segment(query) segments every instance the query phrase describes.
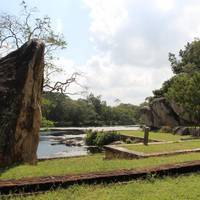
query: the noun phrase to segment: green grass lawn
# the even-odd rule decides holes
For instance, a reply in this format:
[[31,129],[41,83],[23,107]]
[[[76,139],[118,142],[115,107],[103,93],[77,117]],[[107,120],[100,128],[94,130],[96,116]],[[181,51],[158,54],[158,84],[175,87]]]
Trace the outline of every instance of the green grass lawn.
[[18,200],[29,200],[33,199],[42,200],[92,200],[138,200],[196,200],[200,199],[200,192],[199,188],[200,178],[200,174],[191,174],[187,176],[180,176],[176,178],[168,177],[161,179],[155,178],[151,178],[148,180],[139,180],[121,184],[97,185],[86,185],[78,186],[78,185],[70,187],[67,189],[60,189],[43,194],[35,196],[25,197],[13,199]]
[[38,166],[22,165],[13,167],[0,172],[0,179],[18,179],[24,177],[45,176],[54,175],[77,174],[89,172],[98,172],[114,170],[121,169],[131,169],[148,167],[152,167],[163,164],[175,163],[195,160],[199,160],[200,156],[200,153],[193,153],[189,154],[185,154],[167,157],[166,156],[160,157],[148,158],[136,160],[104,160],[104,154],[98,154],[91,156],[82,157],[76,158],[63,159],[46,161],[38,162]]
[[[149,135],[149,139],[155,140],[168,141],[177,141],[182,139],[191,138],[193,137],[189,136],[184,136],[178,135],[174,135],[170,133],[153,132],[150,132]],[[133,136],[140,137],[144,137],[144,132],[142,131],[132,131],[127,130],[123,131],[119,131],[117,132],[124,135]]]
[[191,149],[200,148],[200,140],[195,140],[197,141],[178,142],[173,143],[159,144],[150,144],[146,146],[144,145],[140,145],[128,144],[118,145],[120,146],[126,148],[126,149],[140,152],[147,153],[152,153],[165,152],[179,150]]

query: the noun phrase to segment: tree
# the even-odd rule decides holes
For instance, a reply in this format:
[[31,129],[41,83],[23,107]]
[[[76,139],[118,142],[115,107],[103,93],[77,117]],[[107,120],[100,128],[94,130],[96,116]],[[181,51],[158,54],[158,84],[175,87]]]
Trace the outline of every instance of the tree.
[[193,122],[197,125],[200,121],[200,55],[200,39],[196,39],[190,43],[188,42],[184,48],[179,51],[179,59],[176,58],[175,54],[169,53],[169,60],[171,64],[172,70],[174,72],[175,76],[164,82],[161,89],[153,91],[154,95],[154,98],[161,97],[166,97],[169,102],[173,102],[180,106],[184,110],[182,114],[188,115],[192,122]]
[[92,126],[111,125],[115,124],[116,125],[125,125],[134,124],[138,122],[139,118],[139,112],[138,107],[130,104],[121,104],[117,106],[113,107],[109,106],[105,102],[101,100],[100,96],[95,97],[92,93],[85,99],[72,100],[72,99],[62,94],[58,93],[45,92],[43,95],[42,113],[46,120],[53,121],[55,125],[60,126]]
[[150,103],[154,98],[163,97],[167,93],[170,88],[177,84],[177,79],[175,84],[174,82],[176,78],[182,74],[187,74],[192,76],[194,73],[199,72],[200,72],[200,40],[198,39],[196,39],[190,43],[188,42],[184,48],[185,49],[180,49],[178,57],[180,58],[178,59],[173,53],[169,53],[169,62],[170,60],[172,70],[175,75],[171,78],[163,83],[161,88],[153,91],[154,96],[153,97],[149,97]]
[[171,64],[172,70],[174,73],[175,74],[179,74],[184,72],[187,73],[191,73],[195,71],[200,71],[200,40],[198,39],[196,39],[190,43],[188,42],[183,50],[181,49],[179,52],[179,59],[176,58],[175,54],[171,53],[169,53],[169,60]]
[[121,103],[121,104],[112,108],[113,114],[113,120],[116,124],[125,125],[129,125],[136,124],[138,121],[139,116],[138,115],[138,106],[133,106],[135,105]]
[[95,98],[94,93],[93,95],[92,93],[88,95],[87,100],[88,104],[93,105],[91,106],[95,106],[94,107],[95,112],[99,115],[101,115],[102,111],[102,107],[105,103],[105,102],[101,100],[101,96],[100,95],[96,97]]
[[171,78],[163,83],[161,88],[153,91],[154,97],[154,98],[150,99],[152,98],[149,98],[149,102],[150,102],[155,98],[163,97],[168,90],[171,86],[173,83],[175,76]]
[[184,109],[184,113],[182,114],[189,114],[191,120],[196,122],[196,125],[198,125],[200,121],[200,72],[194,72],[192,75],[185,73],[175,77],[173,82],[165,95],[169,101],[174,102],[180,106]]
[[45,59],[44,82],[44,89],[54,92],[54,91],[63,93],[67,93],[68,86],[72,83],[78,84],[77,81],[78,76],[80,76],[80,73],[74,73],[68,78],[63,82],[59,81],[53,84],[51,80],[51,76],[56,72],[60,72],[62,69],[55,65],[54,61],[56,60],[55,53],[58,50],[62,50],[67,47],[67,43],[64,38],[63,34],[57,32],[53,30],[52,23],[50,17],[46,16],[42,17],[37,17],[37,8],[29,8],[24,0],[21,4],[22,9],[22,13],[17,16],[11,15],[6,13],[0,14],[0,48],[2,55],[11,51],[18,48],[26,42],[32,40],[30,39],[36,38],[40,39],[45,42]]

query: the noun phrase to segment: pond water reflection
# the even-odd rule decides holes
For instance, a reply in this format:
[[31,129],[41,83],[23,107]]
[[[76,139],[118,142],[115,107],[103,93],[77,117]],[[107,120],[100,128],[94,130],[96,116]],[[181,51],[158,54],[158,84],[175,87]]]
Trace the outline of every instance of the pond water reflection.
[[[78,128],[74,127],[70,128],[60,128],[64,130],[58,130],[43,132],[41,132],[40,136],[40,140],[37,152],[38,158],[42,158],[63,157],[77,156],[86,155],[89,153],[88,149],[84,144],[84,140],[85,134],[75,134],[75,135],[68,131],[63,129],[68,129],[72,130],[75,129],[84,130],[88,129],[99,130],[137,130],[138,128],[139,127],[129,126],[122,126],[118,127],[102,127],[82,128]],[[71,146],[66,145],[59,142],[64,139],[64,140],[69,139],[82,141],[82,145],[76,146],[71,145]],[[95,149],[91,150],[94,151],[94,150]]]
[[[44,133],[42,133],[41,137],[40,135],[40,140],[37,153],[38,154],[38,158],[50,157],[57,157],[72,156],[87,155],[87,148],[84,146],[67,146],[64,144],[58,144],[54,145],[56,144],[54,143],[58,141],[52,138],[54,137],[44,136]],[[82,135],[79,136],[82,137]],[[68,138],[70,138],[69,135]]]

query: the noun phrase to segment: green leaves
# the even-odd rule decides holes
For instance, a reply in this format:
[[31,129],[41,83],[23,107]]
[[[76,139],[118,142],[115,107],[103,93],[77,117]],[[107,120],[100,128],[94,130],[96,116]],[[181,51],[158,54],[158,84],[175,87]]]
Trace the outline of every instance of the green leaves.
[[73,100],[67,97],[62,94],[49,92],[45,92],[43,96],[42,105],[42,110],[43,116],[47,119],[58,123],[56,125],[86,126],[91,126],[114,125],[132,125],[138,123],[139,119],[139,110],[138,106],[136,106],[129,104],[121,104],[117,106],[113,107],[107,105],[106,102],[101,100],[100,96],[95,97],[92,93],[85,99]]
[[170,102],[174,102],[180,106],[184,109],[184,112],[189,114],[191,118],[193,118],[196,122],[198,124],[200,120],[200,72],[195,72],[192,74],[193,75],[184,73],[179,75],[175,77],[173,82],[165,95]]
[[93,131],[89,130],[86,134],[87,134],[86,137],[86,144],[90,146],[97,146],[101,147],[105,145],[107,145],[111,143],[120,139],[120,135],[115,131],[99,131],[101,132]]
[[171,64],[172,70],[175,73],[173,74],[188,73],[192,73],[196,71],[200,71],[200,40],[198,39],[196,39],[192,42],[187,44],[183,50],[181,49],[179,52],[179,59],[176,58],[175,54],[169,53],[169,60]]

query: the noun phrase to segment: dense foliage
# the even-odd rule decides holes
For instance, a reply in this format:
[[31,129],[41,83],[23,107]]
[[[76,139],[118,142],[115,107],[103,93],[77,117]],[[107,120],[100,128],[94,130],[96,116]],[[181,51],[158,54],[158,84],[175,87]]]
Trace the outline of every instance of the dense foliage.
[[188,77],[194,75],[192,74],[200,72],[200,40],[198,39],[196,39],[190,43],[187,43],[187,44],[184,48],[179,51],[179,54],[178,59],[173,53],[169,53],[169,59],[173,73],[175,74],[175,76],[168,80],[164,82],[161,88],[153,91],[154,96],[157,97],[163,96],[167,93],[169,88],[174,86],[171,85],[173,84],[175,79],[177,80],[178,78],[182,76],[182,74],[188,74]]
[[196,39],[192,42],[187,44],[184,48],[179,51],[179,59],[174,55],[176,54],[169,53],[169,58],[174,76],[170,79],[164,82],[162,88],[158,90],[153,91],[154,97],[149,97],[150,103],[154,98],[161,97],[165,97],[171,102],[173,102],[180,106],[184,111],[183,115],[184,114],[188,115],[192,120],[194,122],[198,125],[200,121],[200,39]]
[[190,75],[186,73],[181,74],[174,79],[173,83],[165,95],[169,100],[176,102],[184,108],[185,113],[187,113],[194,122],[198,125],[200,121],[200,74],[199,72],[195,72],[191,75]]
[[42,119],[41,126],[44,127],[54,127],[54,122],[46,119],[47,118],[42,117]]
[[176,58],[175,54],[171,53],[169,53],[169,60],[171,64],[172,70],[174,73],[175,74],[179,74],[184,72],[187,73],[192,73],[195,71],[200,71],[200,40],[198,39],[196,39],[192,42],[187,44],[183,50],[181,49],[179,52],[179,59]]
[[101,132],[93,131],[89,130],[86,134],[86,140],[85,138],[86,144],[86,145],[93,146],[97,146],[101,147],[105,145],[107,145],[115,141],[118,141],[120,139],[120,135],[115,131],[99,131]]
[[54,126],[92,126],[115,125],[132,125],[138,123],[139,115],[138,106],[133,105],[129,104],[121,104],[117,106],[112,107],[107,105],[105,101],[102,101],[100,96],[95,97],[92,93],[85,99],[72,100],[71,98],[60,93],[45,92],[43,95],[42,105],[43,121],[48,120],[54,122]]

